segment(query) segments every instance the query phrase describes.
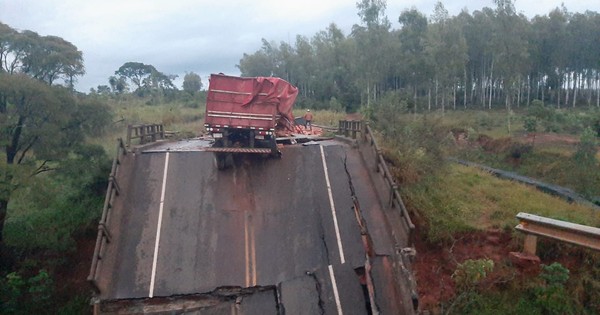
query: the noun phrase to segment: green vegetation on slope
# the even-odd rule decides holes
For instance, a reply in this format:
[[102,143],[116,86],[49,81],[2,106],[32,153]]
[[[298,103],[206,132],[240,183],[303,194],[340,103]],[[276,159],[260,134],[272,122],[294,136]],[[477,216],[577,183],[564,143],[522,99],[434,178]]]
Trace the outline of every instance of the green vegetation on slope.
[[516,224],[515,215],[520,212],[525,212],[581,224],[596,226],[600,227],[600,213],[590,208],[575,204],[571,204],[557,197],[545,194],[530,186],[497,178],[490,174],[474,168],[452,164],[436,176],[427,177],[417,184],[406,186],[401,190],[406,203],[412,208],[417,209],[427,223],[427,236],[430,242],[434,243],[450,239],[457,233],[467,231],[484,231],[490,228],[512,229]]

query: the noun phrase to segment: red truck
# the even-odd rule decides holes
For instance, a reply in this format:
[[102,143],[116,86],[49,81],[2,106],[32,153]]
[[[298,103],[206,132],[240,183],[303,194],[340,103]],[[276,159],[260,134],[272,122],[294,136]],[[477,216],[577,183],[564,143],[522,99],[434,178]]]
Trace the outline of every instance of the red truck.
[[294,120],[292,109],[299,90],[283,79],[272,77],[238,77],[219,74],[212,74],[210,78],[206,104],[205,123],[206,130],[215,140],[211,149],[215,154],[218,168],[223,169],[229,164],[233,153],[254,153],[269,154],[276,157],[280,156],[276,141],[277,134],[286,130],[292,132],[294,128]]

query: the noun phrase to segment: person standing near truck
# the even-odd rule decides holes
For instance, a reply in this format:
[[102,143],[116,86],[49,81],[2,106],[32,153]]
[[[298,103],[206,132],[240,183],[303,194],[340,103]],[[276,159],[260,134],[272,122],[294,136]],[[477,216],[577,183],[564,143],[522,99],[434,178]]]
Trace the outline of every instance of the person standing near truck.
[[304,116],[303,117],[305,121],[305,128],[306,128],[312,131],[312,125],[313,115],[308,108]]

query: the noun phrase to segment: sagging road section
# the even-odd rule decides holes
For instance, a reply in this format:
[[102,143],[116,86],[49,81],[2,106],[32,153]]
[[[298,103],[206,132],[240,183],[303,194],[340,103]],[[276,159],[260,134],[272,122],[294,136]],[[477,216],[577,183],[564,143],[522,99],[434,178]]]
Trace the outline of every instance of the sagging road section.
[[[112,241],[107,247],[98,278],[99,293],[97,310],[101,313],[146,313],[185,310],[184,314],[368,314],[374,311],[384,314],[404,314],[407,299],[397,299],[398,289],[391,280],[389,257],[394,250],[376,193],[358,151],[338,141],[326,141],[310,146],[284,146],[282,159],[268,159],[255,155],[241,155],[235,157],[233,166],[225,170],[216,169],[212,152],[205,152],[188,141],[184,144],[168,143],[129,155],[122,163],[120,178],[122,192],[113,209],[111,221]],[[367,223],[374,259],[367,263],[367,247],[358,222],[361,218]]]

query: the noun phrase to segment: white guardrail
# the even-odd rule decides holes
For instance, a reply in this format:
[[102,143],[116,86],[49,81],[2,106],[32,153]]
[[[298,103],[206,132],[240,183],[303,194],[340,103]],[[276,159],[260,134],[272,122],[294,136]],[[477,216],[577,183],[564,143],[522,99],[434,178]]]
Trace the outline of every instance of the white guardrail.
[[541,236],[581,246],[595,250],[600,252],[600,228],[597,228],[539,216],[522,212],[516,215],[520,222],[515,229],[526,234],[524,249],[524,253],[528,254],[535,255],[537,243],[537,236]]

